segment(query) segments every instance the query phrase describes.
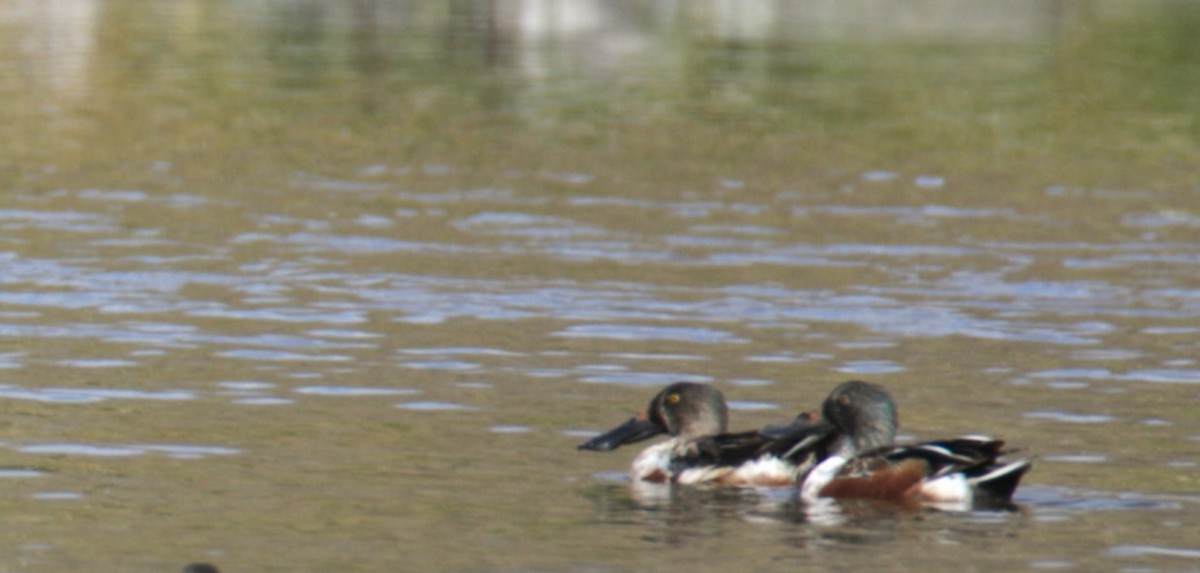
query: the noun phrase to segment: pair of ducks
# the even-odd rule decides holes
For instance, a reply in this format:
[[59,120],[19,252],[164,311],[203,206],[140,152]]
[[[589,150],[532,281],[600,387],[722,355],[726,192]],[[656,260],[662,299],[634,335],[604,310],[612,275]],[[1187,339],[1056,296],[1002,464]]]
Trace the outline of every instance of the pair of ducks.
[[647,448],[634,459],[630,472],[631,480],[664,483],[742,486],[784,486],[798,484],[801,499],[812,504],[823,498],[855,498],[964,507],[1007,506],[1024,473],[1032,467],[1029,459],[1002,462],[1003,442],[984,436],[971,436],[907,445],[896,445],[897,409],[889,392],[880,385],[853,380],[838,385],[825,400],[819,413],[802,413],[789,424],[740,433],[726,433],[727,409],[723,395],[711,385],[685,382],[670,385],[657,394],[646,409],[624,423],[577,446],[582,450],[607,451],[666,433],[672,438]]

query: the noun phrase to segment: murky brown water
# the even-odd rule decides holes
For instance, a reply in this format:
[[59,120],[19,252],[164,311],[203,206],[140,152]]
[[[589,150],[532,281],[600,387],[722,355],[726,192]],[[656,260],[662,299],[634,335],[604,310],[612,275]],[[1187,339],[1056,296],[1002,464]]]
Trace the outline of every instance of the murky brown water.
[[[0,320],[0,571],[175,571],[190,560],[216,561],[227,571],[539,571],[912,570],[1200,571],[1200,321],[1200,45],[1200,11],[1186,3],[1058,2],[930,2],[902,8],[870,2],[814,3],[389,2],[13,0],[0,2]],[[899,513],[854,505],[817,520],[786,491],[632,491],[620,476],[634,452],[577,453],[580,437],[620,420],[670,380],[709,380],[734,400],[733,426],[746,429],[792,416],[848,377],[884,382],[899,399],[903,434],[924,439],[980,430],[1000,435],[1039,458],[1010,513]]]

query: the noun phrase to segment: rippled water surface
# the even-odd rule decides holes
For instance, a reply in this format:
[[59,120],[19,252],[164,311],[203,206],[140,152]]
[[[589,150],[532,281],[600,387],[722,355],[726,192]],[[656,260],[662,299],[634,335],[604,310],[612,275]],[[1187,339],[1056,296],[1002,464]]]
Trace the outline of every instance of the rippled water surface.
[[[409,2],[0,0],[0,501],[8,524],[0,535],[0,571],[175,571],[190,561],[214,561],[227,571],[541,571],[912,570],[1200,571],[1200,136],[1195,117],[1200,105],[1200,10],[1181,2],[936,2],[892,7],[870,3]],[[970,432],[996,433],[1037,459],[1010,512],[914,512],[852,504],[824,510],[801,506],[791,492],[631,487],[623,473],[635,451],[576,452],[576,443],[640,409],[662,384],[683,380],[715,383],[729,398],[737,429],[786,420],[849,377],[885,383],[899,400],[903,436],[917,440]]]

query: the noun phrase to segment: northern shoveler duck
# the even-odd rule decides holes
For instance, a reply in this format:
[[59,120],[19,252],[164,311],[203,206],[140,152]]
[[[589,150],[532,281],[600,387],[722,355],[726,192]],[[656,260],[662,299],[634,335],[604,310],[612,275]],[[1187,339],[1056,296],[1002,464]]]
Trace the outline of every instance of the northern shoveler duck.
[[[731,486],[790,486],[812,465],[804,463],[812,459],[809,437],[819,437],[820,426],[789,428],[788,441],[777,441],[758,432],[726,433],[727,407],[722,392],[707,384],[682,382],[669,385],[654,396],[646,408],[622,424],[579,445],[580,450],[608,451],[662,434],[670,435],[670,439],[646,448],[634,459],[629,474],[631,480],[663,483],[696,484],[706,483]],[[780,446],[795,450],[791,457],[784,456]]]
[[206,563],[194,563],[186,565],[182,570],[182,573],[220,573],[216,566]]
[[1031,465],[1027,458],[1004,463],[999,459],[1004,453],[1002,441],[983,436],[971,436],[907,445],[894,445],[897,423],[896,406],[889,392],[880,385],[850,380],[837,386],[823,403],[821,419],[800,419],[788,426],[768,428],[761,431],[766,437],[783,442],[802,440],[811,447],[818,462],[804,478],[800,487],[801,499],[811,503],[821,498],[858,498],[929,504],[954,508],[1001,506],[1010,504],[1012,494]]

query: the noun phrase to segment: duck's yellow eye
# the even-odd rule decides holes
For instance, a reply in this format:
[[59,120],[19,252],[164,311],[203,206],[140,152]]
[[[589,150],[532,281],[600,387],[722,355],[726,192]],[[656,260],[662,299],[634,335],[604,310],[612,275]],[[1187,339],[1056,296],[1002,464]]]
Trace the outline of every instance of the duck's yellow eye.
[[671,393],[666,396],[666,401],[668,405],[675,405],[679,403],[681,399],[680,395],[677,393]]

